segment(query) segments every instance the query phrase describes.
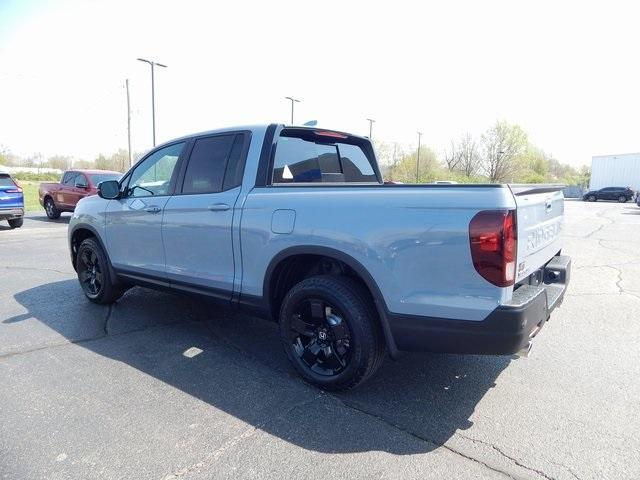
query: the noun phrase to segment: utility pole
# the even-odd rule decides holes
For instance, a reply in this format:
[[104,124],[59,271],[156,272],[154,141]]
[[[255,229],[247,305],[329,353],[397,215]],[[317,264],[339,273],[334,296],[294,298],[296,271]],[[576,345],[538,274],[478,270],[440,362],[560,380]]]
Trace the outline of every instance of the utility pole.
[[284,98],[287,99],[291,101],[291,125],[295,124],[294,123],[294,104],[297,103],[298,103],[302,100],[287,96],[287,97]]
[[419,131],[417,132],[418,136],[418,147],[417,154],[416,175],[416,183],[419,183],[419,166],[420,160],[421,140],[422,132]]
[[129,167],[133,166],[132,165],[132,161],[131,138],[131,117],[130,100],[129,83],[129,79],[126,79],[125,83],[126,87],[127,107],[127,129],[128,147],[128,151]]
[[366,119],[369,123],[369,139],[372,140],[372,126],[375,121],[376,120],[368,118]]
[[157,66],[164,68],[167,68],[167,65],[161,64],[157,62],[141,58],[136,59],[138,60],[147,63],[151,66],[151,84],[152,106],[152,122],[153,142],[153,146],[157,145],[156,144],[156,140],[155,117],[155,98],[154,75],[154,67]]

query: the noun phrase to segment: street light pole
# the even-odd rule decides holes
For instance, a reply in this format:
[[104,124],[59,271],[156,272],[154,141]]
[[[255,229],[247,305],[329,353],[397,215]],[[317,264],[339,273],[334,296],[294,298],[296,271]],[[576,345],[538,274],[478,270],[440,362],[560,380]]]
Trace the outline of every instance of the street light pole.
[[287,97],[284,98],[287,99],[291,101],[291,125],[295,124],[294,123],[294,104],[297,103],[298,103],[302,100],[287,96]]
[[132,165],[132,161],[131,140],[131,113],[130,104],[129,83],[129,79],[126,79],[125,85],[126,85],[127,109],[127,129],[128,147],[128,151],[129,167],[133,166]]
[[153,142],[153,146],[157,145],[156,144],[156,140],[155,117],[155,97],[154,74],[154,67],[157,66],[167,68],[167,65],[162,64],[157,62],[141,58],[136,59],[138,60],[147,63],[151,66],[151,82],[152,104],[152,124]]
[[421,140],[422,132],[419,131],[417,132],[418,136],[418,147],[417,154],[416,175],[416,183],[419,183],[419,166],[420,160]]
[[369,123],[369,140],[373,140],[373,125],[376,121],[372,118],[367,118],[367,120]]

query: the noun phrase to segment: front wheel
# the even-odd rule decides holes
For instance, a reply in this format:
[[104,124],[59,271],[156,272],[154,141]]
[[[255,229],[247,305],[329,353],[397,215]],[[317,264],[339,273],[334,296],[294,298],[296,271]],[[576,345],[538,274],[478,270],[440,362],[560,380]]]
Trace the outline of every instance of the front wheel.
[[58,219],[61,215],[61,211],[57,209],[53,200],[49,197],[45,199],[44,205],[45,211],[48,218],[54,220],[54,219]]
[[122,286],[113,282],[109,270],[108,260],[105,253],[99,243],[94,238],[88,238],[83,241],[78,249],[76,261],[76,268],[79,281],[85,295],[90,301],[99,304],[110,304],[114,302],[122,296],[125,290]]
[[595,202],[597,199],[595,195],[591,195],[586,199],[591,202]]
[[23,217],[21,217],[17,218],[8,220],[8,223],[11,229],[19,228],[23,226]]
[[357,281],[344,277],[322,275],[308,278],[295,285],[287,294],[283,301],[280,313],[280,335],[287,355],[297,372],[306,380],[322,389],[335,391],[353,388],[370,378],[379,369],[385,354],[385,344],[375,309],[367,291]]
[[622,195],[618,197],[618,201],[621,203],[623,203],[627,202],[627,197]]

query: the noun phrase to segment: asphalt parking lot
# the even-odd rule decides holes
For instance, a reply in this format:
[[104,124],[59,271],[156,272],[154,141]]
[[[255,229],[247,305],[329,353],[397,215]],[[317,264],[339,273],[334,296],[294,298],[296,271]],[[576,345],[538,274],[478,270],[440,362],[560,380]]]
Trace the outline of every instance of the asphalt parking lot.
[[536,339],[529,358],[405,354],[399,361],[387,361],[375,379],[354,392],[336,395],[325,394],[299,381],[280,348],[275,325],[185,297],[134,288],[111,308],[92,305],[83,296],[69,260],[66,242],[67,216],[53,223],[40,214],[27,218],[21,230],[0,229],[0,478],[16,479],[117,478],[139,479],[270,478],[417,478],[640,479],[640,208],[634,204],[566,202],[565,253],[573,257],[572,284],[563,304]]

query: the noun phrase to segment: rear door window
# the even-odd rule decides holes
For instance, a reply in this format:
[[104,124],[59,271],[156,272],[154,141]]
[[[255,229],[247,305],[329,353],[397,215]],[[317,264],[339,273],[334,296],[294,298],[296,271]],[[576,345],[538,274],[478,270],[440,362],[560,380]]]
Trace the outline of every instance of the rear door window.
[[292,136],[281,136],[278,140],[275,151],[272,183],[360,183],[366,183],[377,182],[377,178],[370,161],[361,147],[350,143],[317,140]]
[[[222,191],[225,184],[229,188],[236,186],[236,177],[238,165],[239,149],[241,145],[241,135],[230,134],[197,139],[194,144],[185,173],[182,190],[182,194],[193,194],[216,193]],[[225,175],[228,165],[233,168],[229,168],[229,181],[225,183]]]

